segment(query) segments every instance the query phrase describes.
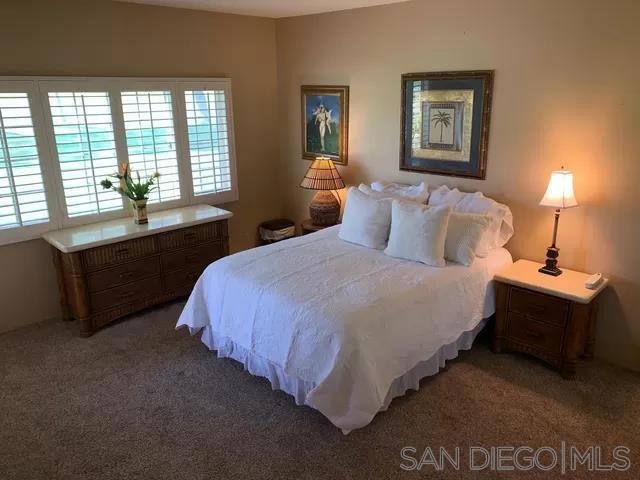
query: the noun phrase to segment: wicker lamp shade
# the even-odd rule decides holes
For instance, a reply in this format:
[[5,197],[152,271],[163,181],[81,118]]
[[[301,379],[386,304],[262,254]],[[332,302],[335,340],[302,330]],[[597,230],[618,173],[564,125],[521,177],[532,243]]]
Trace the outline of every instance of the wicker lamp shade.
[[345,184],[331,159],[327,157],[318,157],[311,165],[305,175],[300,185],[302,188],[318,190],[309,207],[310,216],[313,224],[321,226],[333,225],[337,223],[340,215],[340,204],[331,191],[344,188]]
[[344,188],[345,184],[331,159],[327,157],[318,157],[313,162],[306,173],[300,185],[303,188],[315,190],[336,190]]

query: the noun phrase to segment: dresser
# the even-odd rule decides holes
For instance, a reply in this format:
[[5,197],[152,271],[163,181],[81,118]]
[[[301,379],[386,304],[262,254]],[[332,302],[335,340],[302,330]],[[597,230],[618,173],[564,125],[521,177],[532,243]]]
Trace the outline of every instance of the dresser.
[[53,258],[56,269],[61,303],[64,319],[78,321],[80,336],[90,336],[98,329],[115,320],[137,311],[188,295],[202,272],[208,264],[228,254],[228,219],[232,217],[231,212],[207,205],[197,205],[149,214],[149,224],[136,225],[131,217],[45,233],[42,237],[52,245]]
[[589,274],[564,269],[562,274],[556,277],[537,272],[542,264],[526,260],[519,260],[511,266],[495,275],[496,285],[496,318],[492,348],[494,352],[499,353],[504,350],[523,352],[539,358],[558,370],[564,378],[570,379],[575,376],[578,357],[592,357],[594,348],[596,320],[599,295],[609,282],[605,278],[595,289],[588,289],[584,286]]

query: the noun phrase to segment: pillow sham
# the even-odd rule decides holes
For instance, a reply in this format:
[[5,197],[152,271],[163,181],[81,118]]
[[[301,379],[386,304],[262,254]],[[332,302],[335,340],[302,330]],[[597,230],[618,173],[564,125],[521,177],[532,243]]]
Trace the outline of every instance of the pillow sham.
[[384,253],[390,256],[419,262],[436,267],[442,267],[446,265],[444,257],[448,223],[451,211],[451,207],[447,205],[431,208],[425,205],[394,200],[392,205],[391,226],[388,244]]
[[514,233],[512,213],[508,206],[499,203],[494,200],[484,196],[483,192],[474,192],[476,193],[463,194],[463,198],[458,202],[454,209],[456,212],[481,214],[490,217],[490,224],[479,244],[476,252],[477,256],[484,257],[492,250],[504,246]]
[[444,185],[439,187],[432,192],[429,197],[428,204],[432,206],[448,205],[452,207],[455,207],[459,201],[463,198],[464,194],[457,189],[450,190],[447,186]]
[[379,181],[371,183],[372,190],[379,192],[386,193],[411,200],[420,203],[426,203],[429,194],[429,190],[426,183],[422,182],[418,185],[409,185],[398,183]]
[[367,194],[367,195],[376,199],[385,199],[396,200],[406,202],[419,203],[408,198],[395,194],[388,192],[375,191],[368,185],[361,183],[358,188],[360,192]]
[[478,247],[491,222],[490,218],[484,215],[454,212],[450,214],[446,235],[444,256],[446,260],[462,264],[469,267],[474,261]]
[[338,237],[345,241],[376,249],[384,249],[388,239],[391,220],[391,199],[378,199],[371,197],[352,186],[348,191],[341,225]]

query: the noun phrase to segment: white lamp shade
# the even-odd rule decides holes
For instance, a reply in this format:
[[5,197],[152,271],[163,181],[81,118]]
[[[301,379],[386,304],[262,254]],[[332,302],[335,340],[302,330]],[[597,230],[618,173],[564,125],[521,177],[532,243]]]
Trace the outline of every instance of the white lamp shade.
[[577,206],[578,204],[574,194],[573,183],[573,172],[565,170],[552,171],[548,187],[543,197],[540,202],[541,206],[551,207],[563,209]]

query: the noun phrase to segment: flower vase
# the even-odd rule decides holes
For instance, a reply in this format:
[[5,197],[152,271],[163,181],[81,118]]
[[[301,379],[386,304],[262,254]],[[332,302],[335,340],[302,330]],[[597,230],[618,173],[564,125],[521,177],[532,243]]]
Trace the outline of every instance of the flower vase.
[[148,224],[147,209],[146,207],[147,203],[147,199],[132,201],[133,208],[134,212],[134,222],[137,224]]

